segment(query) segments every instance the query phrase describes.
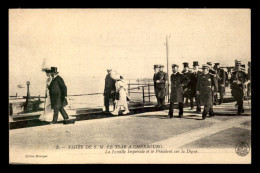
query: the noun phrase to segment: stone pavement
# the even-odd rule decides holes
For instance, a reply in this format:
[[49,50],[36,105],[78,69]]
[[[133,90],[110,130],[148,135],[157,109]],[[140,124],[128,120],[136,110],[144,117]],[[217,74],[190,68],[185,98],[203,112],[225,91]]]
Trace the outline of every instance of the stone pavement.
[[[10,149],[22,147],[24,149],[36,148],[41,149],[54,149],[57,145],[64,146],[81,144],[84,145],[99,145],[112,144],[110,145],[158,144],[166,146],[171,146],[175,148],[180,148],[184,146],[228,129],[237,128],[247,132],[243,140],[247,141],[251,141],[251,127],[245,124],[251,123],[251,110],[245,100],[245,114],[240,116],[235,116],[236,111],[235,102],[227,103],[215,106],[214,111],[218,114],[214,117],[201,120],[201,114],[194,113],[195,110],[191,110],[188,108],[184,108],[184,117],[181,119],[177,118],[178,110],[173,113],[176,118],[171,119],[167,119],[168,110],[148,112],[126,116],[118,116],[109,118],[78,121],[73,124],[65,125],[61,124],[47,125],[42,126],[10,130],[9,138]],[[232,139],[226,147],[234,148],[234,147],[238,141],[232,141]],[[215,142],[217,142],[220,147],[221,143],[227,139],[220,139]],[[236,132],[232,132],[231,136],[237,136]],[[197,147],[211,147],[209,146],[201,146],[196,144]],[[227,130],[225,133],[229,133]]]

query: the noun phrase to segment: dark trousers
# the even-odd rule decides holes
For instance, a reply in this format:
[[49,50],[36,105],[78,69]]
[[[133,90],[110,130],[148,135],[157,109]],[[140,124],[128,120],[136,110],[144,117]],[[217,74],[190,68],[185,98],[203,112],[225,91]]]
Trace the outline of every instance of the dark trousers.
[[[199,112],[201,111],[201,107],[199,97],[197,96],[195,96],[196,108],[197,106],[196,111]],[[193,98],[195,97],[191,96],[190,101],[190,105],[193,110],[194,105]]]
[[[174,102],[170,102],[169,115],[171,117],[173,117],[174,109]],[[179,102],[178,105],[179,111],[179,115],[183,115],[183,102]]]
[[203,112],[202,116],[205,117],[206,117],[209,112],[209,116],[214,116],[213,108],[212,104],[206,104],[205,103]]
[[156,99],[158,100],[158,104],[161,108],[162,107],[165,105],[165,97],[160,98]]
[[69,119],[68,115],[64,109],[63,107],[59,108],[54,108],[53,122],[57,122],[59,112],[60,112],[64,119]]
[[217,103],[222,104],[223,102],[224,93],[222,92],[220,92],[220,100],[218,100],[218,94],[214,95],[214,103]]
[[114,109],[115,109],[115,105],[114,100],[115,102],[115,98],[113,95],[112,98],[111,97],[109,94],[106,94],[104,98],[104,102],[106,111],[109,112],[109,99],[111,99],[113,100]]
[[238,114],[239,114],[243,113],[241,112],[244,111],[243,106],[243,99],[239,99],[241,100],[237,100],[238,110]]

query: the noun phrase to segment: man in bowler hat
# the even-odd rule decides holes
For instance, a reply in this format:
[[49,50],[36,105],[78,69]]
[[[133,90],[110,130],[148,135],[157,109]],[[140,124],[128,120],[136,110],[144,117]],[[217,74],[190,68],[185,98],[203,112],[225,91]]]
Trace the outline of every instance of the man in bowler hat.
[[172,70],[173,74],[171,76],[171,87],[170,104],[169,113],[168,118],[173,118],[174,106],[174,102],[178,102],[179,113],[179,117],[180,119],[183,115],[183,99],[184,101],[183,94],[183,87],[187,86],[187,85],[189,82],[189,78],[186,76],[178,72],[178,65],[174,64],[172,66]]
[[51,67],[51,75],[53,79],[48,87],[50,96],[51,104],[51,108],[54,109],[53,121],[50,123],[53,124],[57,123],[58,116],[59,112],[60,112],[64,119],[64,124],[68,123],[69,116],[68,115],[64,109],[63,107],[64,107],[68,104],[67,101],[67,88],[63,80],[58,74],[57,67]]

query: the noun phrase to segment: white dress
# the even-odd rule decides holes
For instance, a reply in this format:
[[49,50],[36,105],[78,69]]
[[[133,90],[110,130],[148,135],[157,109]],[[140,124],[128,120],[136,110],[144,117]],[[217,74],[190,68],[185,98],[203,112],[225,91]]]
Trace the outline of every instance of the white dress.
[[116,89],[119,93],[119,95],[118,106],[122,106],[126,107],[127,105],[127,85],[125,81],[124,80],[121,80],[117,81],[115,85],[116,85]]
[[39,118],[41,121],[45,121],[50,122],[53,120],[53,109],[51,109],[51,104],[49,92],[48,87],[51,81],[51,77],[49,77],[48,79],[47,77],[46,86],[46,95],[44,112]]

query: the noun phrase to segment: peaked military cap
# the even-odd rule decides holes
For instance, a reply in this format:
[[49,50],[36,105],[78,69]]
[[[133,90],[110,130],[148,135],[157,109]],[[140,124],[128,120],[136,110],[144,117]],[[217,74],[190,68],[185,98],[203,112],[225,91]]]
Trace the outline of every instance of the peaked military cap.
[[172,64],[172,68],[176,67],[180,67],[176,64]]
[[156,64],[154,65],[154,69],[157,68],[159,68],[159,66],[160,65]]
[[160,63],[159,68],[163,67],[165,66],[161,64]]
[[212,62],[207,62],[207,66],[208,65],[212,66]]
[[205,64],[203,64],[202,67],[202,69],[207,69],[205,68],[209,69],[209,65]]

